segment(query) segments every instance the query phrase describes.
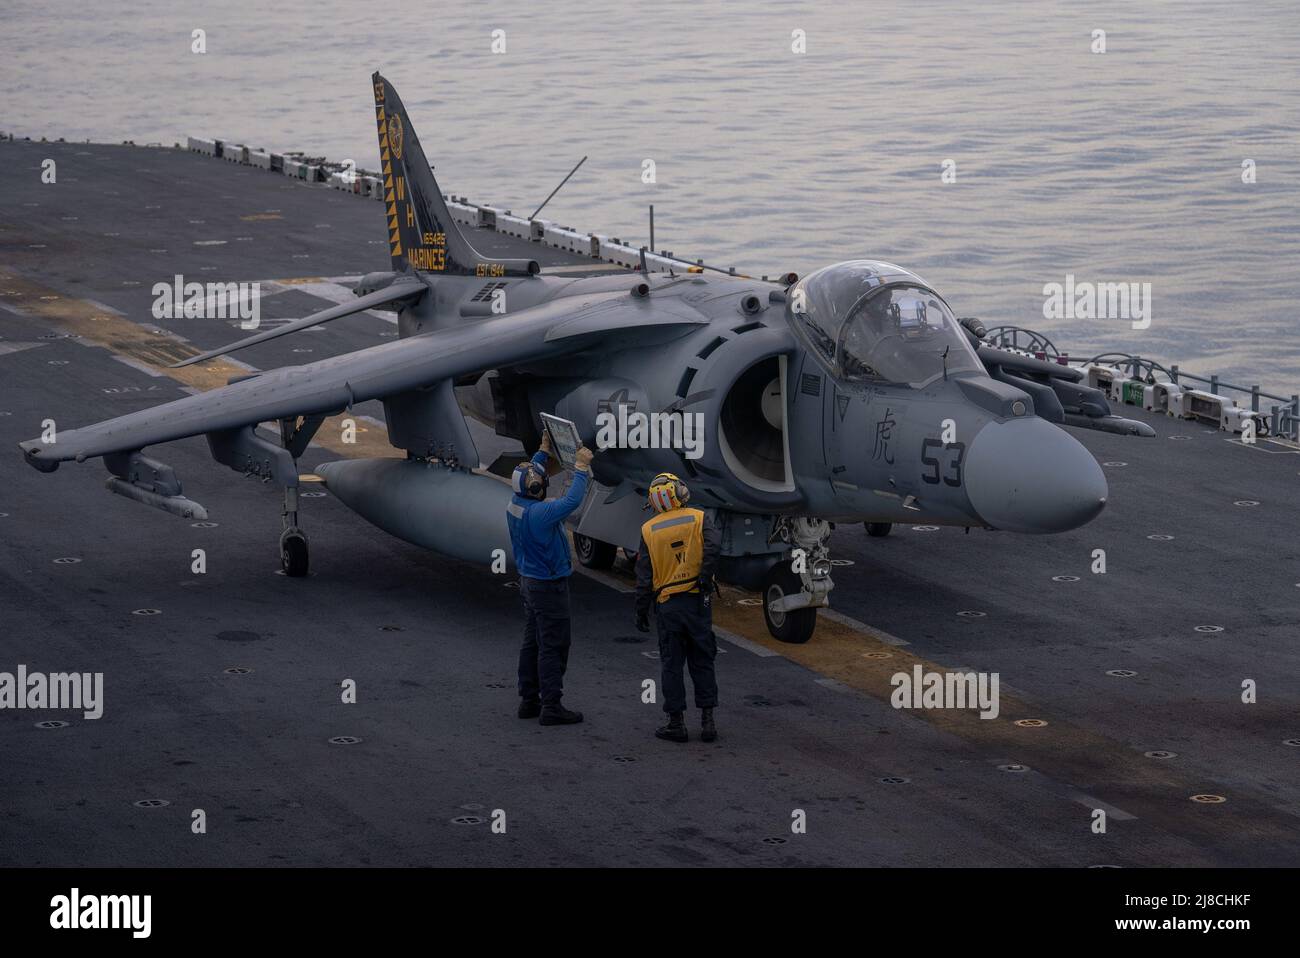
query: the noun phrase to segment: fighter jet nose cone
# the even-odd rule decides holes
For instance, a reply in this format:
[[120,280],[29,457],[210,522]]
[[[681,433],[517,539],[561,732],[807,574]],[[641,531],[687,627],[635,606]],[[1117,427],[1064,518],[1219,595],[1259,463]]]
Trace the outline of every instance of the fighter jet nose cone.
[[993,528],[1026,533],[1058,533],[1082,526],[1100,514],[1107,501],[1108,489],[1104,473],[1090,452],[1064,430],[1041,419],[1031,418],[986,424],[973,438],[964,469],[967,492],[972,506],[985,523]]

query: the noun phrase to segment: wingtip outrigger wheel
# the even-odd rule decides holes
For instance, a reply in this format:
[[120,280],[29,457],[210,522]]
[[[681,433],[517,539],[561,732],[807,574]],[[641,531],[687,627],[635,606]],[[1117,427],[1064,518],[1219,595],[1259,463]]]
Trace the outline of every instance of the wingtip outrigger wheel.
[[301,530],[295,527],[291,527],[284,530],[280,538],[281,561],[282,569],[285,575],[291,577],[303,577],[307,575],[309,568],[309,554],[307,537]]
[[309,553],[307,537],[298,524],[298,507],[299,477],[297,469],[297,460],[313,437],[324,420],[324,416],[318,415],[299,419],[286,419],[279,422],[282,450],[281,455],[289,457],[292,469],[284,469],[284,497],[282,517],[283,530],[280,539],[281,566],[285,575],[291,577],[305,577],[309,570]]
[[285,575],[291,577],[303,577],[307,575],[309,567],[309,554],[307,538],[297,523],[297,500],[298,486],[294,484],[284,488],[284,510],[282,515],[283,529],[280,539],[281,567]]
[[280,517],[285,528],[279,535],[279,567],[291,578],[301,578],[307,574],[308,563],[307,548],[307,533],[298,527],[298,469],[294,468],[294,484],[285,487],[285,510]]

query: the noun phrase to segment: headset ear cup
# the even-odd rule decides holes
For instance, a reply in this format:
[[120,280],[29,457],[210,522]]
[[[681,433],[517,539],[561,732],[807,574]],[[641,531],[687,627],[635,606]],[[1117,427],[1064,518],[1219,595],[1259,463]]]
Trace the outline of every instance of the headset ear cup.
[[538,498],[544,495],[547,483],[545,475],[541,473],[534,467],[528,470],[527,476],[525,482],[525,486],[529,495],[534,498]]
[[660,473],[652,480],[649,495],[650,503],[657,512],[661,512],[683,507],[690,498],[690,489],[677,477],[669,473]]

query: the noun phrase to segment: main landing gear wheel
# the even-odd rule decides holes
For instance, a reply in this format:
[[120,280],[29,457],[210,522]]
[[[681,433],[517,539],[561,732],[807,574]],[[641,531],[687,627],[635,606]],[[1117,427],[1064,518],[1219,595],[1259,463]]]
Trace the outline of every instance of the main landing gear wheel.
[[884,537],[889,535],[892,528],[892,523],[886,522],[865,522],[864,525],[869,536],[874,537]]
[[280,542],[281,550],[281,562],[284,573],[290,577],[303,577],[307,575],[309,567],[309,554],[306,536],[298,529],[287,529],[282,534]]
[[771,603],[776,602],[788,595],[798,595],[803,589],[801,577],[792,571],[787,562],[778,562],[770,568],[764,578],[762,594],[764,619],[769,632],[780,641],[792,644],[805,644],[813,635],[816,624],[816,608],[809,608],[774,612],[770,607]]
[[607,570],[613,567],[617,554],[617,545],[603,542],[575,532],[573,537],[575,548],[579,562],[585,567],[600,570]]

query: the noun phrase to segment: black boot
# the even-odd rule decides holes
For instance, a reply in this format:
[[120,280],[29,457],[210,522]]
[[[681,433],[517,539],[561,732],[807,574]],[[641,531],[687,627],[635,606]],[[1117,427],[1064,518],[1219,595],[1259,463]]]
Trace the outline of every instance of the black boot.
[[544,726],[576,724],[582,722],[583,716],[581,712],[570,710],[559,704],[545,705],[541,708],[540,724]]
[[517,714],[519,719],[536,719],[541,713],[542,709],[541,704],[539,699],[529,699],[525,698],[520,701]]
[[674,712],[670,714],[669,723],[655,731],[655,736],[661,739],[681,743],[688,742],[688,734],[682,712]]
[[705,743],[715,741],[717,737],[717,733],[713,717],[713,708],[702,708],[701,721],[702,725],[701,738]]

